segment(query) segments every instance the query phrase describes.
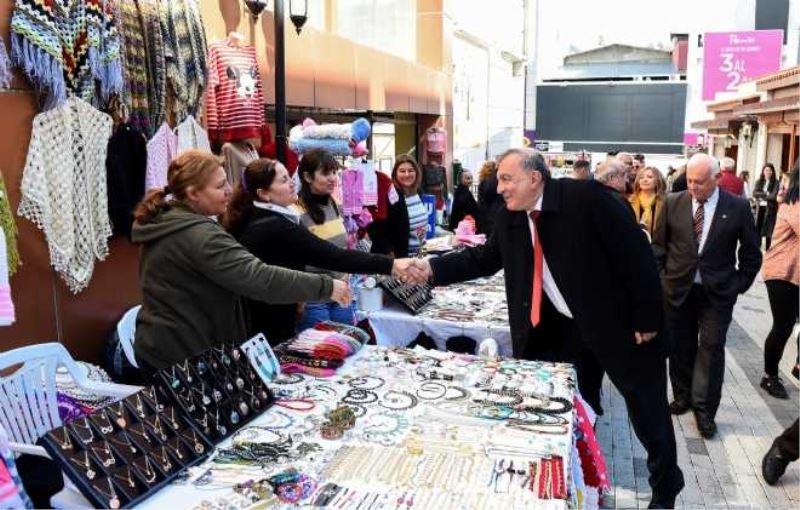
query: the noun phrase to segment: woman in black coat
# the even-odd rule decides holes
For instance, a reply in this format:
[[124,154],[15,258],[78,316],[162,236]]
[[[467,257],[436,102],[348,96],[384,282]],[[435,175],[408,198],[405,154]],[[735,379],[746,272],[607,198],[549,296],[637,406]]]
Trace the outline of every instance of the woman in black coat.
[[770,249],[772,233],[775,225],[778,207],[777,196],[780,187],[773,163],[766,163],[762,169],[761,176],[756,182],[753,193],[753,198],[757,201],[758,209],[756,225],[760,235],[766,238],[766,249]]
[[[283,164],[269,159],[259,159],[248,164],[229,207],[225,220],[225,225],[238,241],[256,256],[266,263],[302,271],[308,265],[341,272],[368,274],[390,274],[403,265],[403,261],[393,261],[391,257],[370,254],[353,250],[343,250],[313,234],[299,222],[299,213],[289,208],[297,199],[294,183]],[[248,334],[254,335],[260,332],[264,334],[273,346],[294,336],[298,309],[297,304],[273,305],[249,300],[246,304],[248,315]]]
[[494,231],[495,218],[498,212],[504,208],[504,201],[502,196],[497,193],[497,165],[495,161],[491,160],[484,162],[479,173],[478,204],[477,232],[483,234],[489,237]]
[[467,215],[472,216],[477,222],[478,210],[478,205],[470,189],[472,185],[473,179],[472,174],[466,169],[461,172],[459,179],[461,181],[454,191],[453,202],[449,223],[449,230],[455,231],[460,221],[464,219]]

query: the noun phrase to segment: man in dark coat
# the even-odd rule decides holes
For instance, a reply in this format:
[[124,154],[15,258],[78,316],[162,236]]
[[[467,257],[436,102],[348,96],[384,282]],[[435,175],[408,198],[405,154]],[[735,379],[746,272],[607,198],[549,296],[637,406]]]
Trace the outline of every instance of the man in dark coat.
[[[510,149],[499,158],[498,188],[507,206],[497,215],[494,233],[485,245],[420,262],[421,270],[432,276],[435,285],[443,285],[493,274],[504,268],[514,357],[525,359],[575,360],[575,353],[585,350],[594,355],[624,397],[635,432],[647,451],[653,497],[649,508],[671,508],[684,483],[677,461],[674,432],[668,410],[666,384],[666,346],[662,335],[663,315],[661,288],[651,250],[629,210],[600,184],[594,181],[556,180],[551,178],[541,153],[524,149]],[[579,383],[581,367],[577,365]]]
[[719,163],[708,154],[696,154],[689,160],[686,171],[688,191],[669,194],[654,233],[653,248],[659,268],[666,298],[669,327],[675,342],[675,351],[670,357],[670,371],[674,400],[670,405],[671,413],[682,414],[693,408],[699,433],[705,438],[712,438],[716,432],[715,416],[720,402],[724,371],[726,337],[736,299],[750,287],[761,265],[759,240],[748,202],[718,187]]

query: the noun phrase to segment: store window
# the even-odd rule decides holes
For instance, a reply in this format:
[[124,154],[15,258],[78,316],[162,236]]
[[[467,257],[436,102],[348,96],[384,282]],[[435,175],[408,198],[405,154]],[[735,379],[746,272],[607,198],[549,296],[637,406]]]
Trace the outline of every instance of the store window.
[[398,56],[407,60],[414,61],[416,52],[416,2],[405,0],[348,0],[336,2],[336,31],[338,35],[363,45]]

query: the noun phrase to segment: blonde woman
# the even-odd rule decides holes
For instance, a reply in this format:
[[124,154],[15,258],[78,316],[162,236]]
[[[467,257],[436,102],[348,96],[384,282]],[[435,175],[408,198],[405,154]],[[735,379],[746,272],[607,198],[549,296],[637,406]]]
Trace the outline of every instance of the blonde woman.
[[666,189],[666,182],[658,169],[654,167],[649,166],[640,170],[637,174],[634,183],[634,193],[630,196],[629,200],[639,223],[648,233],[652,237],[658,218],[662,212]]

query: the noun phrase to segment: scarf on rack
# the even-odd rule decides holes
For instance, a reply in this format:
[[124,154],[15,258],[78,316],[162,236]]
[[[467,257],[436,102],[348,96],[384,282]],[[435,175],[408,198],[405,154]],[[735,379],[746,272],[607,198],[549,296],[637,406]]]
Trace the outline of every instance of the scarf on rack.
[[147,91],[150,120],[150,133],[146,134],[151,137],[166,119],[166,54],[164,36],[161,20],[160,2],[136,0],[142,21],[143,30],[142,34],[145,44],[147,59]]
[[197,0],[173,0],[162,4],[162,23],[165,40],[167,81],[173,95],[172,107],[177,119],[182,119],[189,115],[197,115],[200,99],[203,95],[206,83],[205,75],[206,63],[206,40]]
[[97,110],[79,98],[71,97],[55,108],[34,117],[27,159],[23,173],[18,214],[34,222],[44,233],[48,245],[51,263],[67,284],[71,292],[77,293],[87,287],[93,272],[95,259],[104,260],[108,253],[108,238],[111,234],[107,202],[107,185],[105,164],[108,140],[111,135],[113,122],[111,117]]
[[[70,96],[74,95],[96,104],[107,102],[111,96],[122,91],[123,83],[118,32],[108,2],[103,0],[83,1],[77,2],[70,0],[17,0],[11,19],[11,58],[38,90],[45,93],[45,109],[53,108]],[[100,98],[95,98],[95,81],[99,82]]]
[[124,116],[127,116],[128,122],[146,136],[152,136],[154,129],[150,122],[148,90],[148,55],[145,37],[144,20],[136,1],[114,1],[115,15],[117,22],[123,51],[121,55],[125,85],[123,92]]
[[3,230],[6,243],[8,274],[14,275],[20,263],[17,241],[17,230],[3,176],[0,173],[0,226]]

